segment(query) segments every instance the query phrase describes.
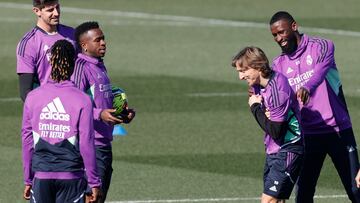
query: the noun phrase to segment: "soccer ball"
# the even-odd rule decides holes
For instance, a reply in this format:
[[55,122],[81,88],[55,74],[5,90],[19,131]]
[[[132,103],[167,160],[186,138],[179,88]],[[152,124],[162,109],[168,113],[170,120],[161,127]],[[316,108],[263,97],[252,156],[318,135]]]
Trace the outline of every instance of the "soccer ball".
[[120,119],[122,119],[125,117],[127,117],[128,113],[126,109],[127,105],[127,97],[124,90],[118,87],[112,87],[112,93],[114,98],[113,101],[113,109],[117,110],[114,113],[113,111],[113,115]]

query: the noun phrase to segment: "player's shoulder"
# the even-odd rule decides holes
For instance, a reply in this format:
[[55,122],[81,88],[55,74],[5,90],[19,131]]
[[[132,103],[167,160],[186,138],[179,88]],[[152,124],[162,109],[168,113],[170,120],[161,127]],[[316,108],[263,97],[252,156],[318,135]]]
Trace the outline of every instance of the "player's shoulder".
[[38,27],[34,27],[29,31],[25,33],[18,43],[17,50],[18,48],[17,53],[19,55],[23,55],[26,49],[30,46],[35,46],[37,43],[38,33],[41,32],[39,28]]
[[309,36],[309,41],[308,39],[309,44],[310,44],[316,47],[323,47],[328,46],[326,47],[333,46],[334,46],[334,42],[331,40],[326,38],[314,36]]
[[58,27],[58,29],[68,31],[74,32],[75,30],[73,27],[62,24],[59,24]]
[[75,86],[73,86],[68,90],[71,91],[72,98],[75,98],[77,100],[76,103],[86,106],[89,105],[91,106],[92,105],[90,97],[84,92],[79,89],[74,85]]
[[89,68],[87,67],[92,65],[90,64],[92,63],[90,63],[85,59],[81,57],[77,57],[76,62],[75,60],[75,65],[74,72],[77,76],[78,75],[86,74]]
[[74,28],[66,25],[60,24],[58,26],[58,32],[62,35],[69,39],[74,40],[74,36],[75,30]]
[[32,90],[27,94],[26,98],[26,102],[28,103],[35,100],[38,100],[38,98],[42,98],[42,96],[44,92],[45,90],[46,92],[47,86],[45,83],[44,85],[42,85]]

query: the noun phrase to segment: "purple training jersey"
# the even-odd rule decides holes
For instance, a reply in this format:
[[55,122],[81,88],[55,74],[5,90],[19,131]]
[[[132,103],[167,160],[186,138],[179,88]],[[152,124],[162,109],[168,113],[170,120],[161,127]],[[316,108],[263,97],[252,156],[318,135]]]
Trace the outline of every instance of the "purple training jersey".
[[87,95],[82,92],[70,81],[56,83],[50,82],[30,92],[25,101],[24,105],[22,127],[22,149],[24,180],[26,185],[31,185],[34,177],[41,179],[75,179],[83,177],[85,170],[88,181],[90,187],[100,186],[101,182],[97,171],[95,150],[91,101]]
[[59,24],[58,27],[57,33],[52,35],[47,33],[43,30],[37,26],[33,28],[30,32],[26,33],[17,46],[17,52],[16,50],[17,60],[17,74],[26,73],[34,73],[34,81],[39,85],[43,85],[48,81],[50,74],[51,70],[50,59],[50,50],[52,46],[56,41],[60,40],[65,39],[72,43],[75,48],[74,33],[74,29],[70,27]]
[[[290,144],[291,145],[300,141],[301,141],[302,133],[300,129],[299,120],[300,115],[298,103],[294,94],[285,77],[281,73],[274,72],[267,85],[259,92],[263,98],[263,108],[267,109],[270,113],[270,117],[269,120],[276,122],[288,122],[288,128],[284,138],[278,139],[282,141],[275,141],[269,134],[265,133],[264,141],[266,148],[266,153],[269,154],[277,153],[281,149],[288,147],[291,148]],[[297,147],[302,145],[296,144]]]
[[296,51],[290,55],[282,54],[273,60],[273,69],[280,72],[286,76],[290,85],[295,92],[301,87],[306,88],[310,93],[310,102],[301,108],[302,124],[302,128],[305,134],[320,134],[343,130],[351,127],[351,121],[347,109],[337,68],[335,63],[334,54],[334,44],[329,40],[311,37],[303,34],[299,45]]
[[100,118],[100,114],[103,109],[112,109],[113,96],[112,92],[112,88],[109,77],[107,75],[107,71],[103,61],[96,58],[79,53],[75,65],[75,69],[72,78],[78,88],[83,91],[89,94],[93,102],[93,115],[94,119],[95,141],[95,145],[100,145],[102,146],[111,145],[112,138],[113,125],[103,122]]

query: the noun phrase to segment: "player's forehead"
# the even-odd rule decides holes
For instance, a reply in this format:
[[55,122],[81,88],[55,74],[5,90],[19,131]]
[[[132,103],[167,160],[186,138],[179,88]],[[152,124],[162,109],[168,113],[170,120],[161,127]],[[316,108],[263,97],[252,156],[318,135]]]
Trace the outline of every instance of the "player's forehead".
[[45,3],[43,8],[44,10],[48,10],[56,8],[60,6],[59,2],[57,1],[53,1],[51,2]]
[[237,71],[242,72],[244,72],[248,70],[249,68],[246,62],[241,60],[237,60],[235,63],[235,67]]
[[271,29],[275,29],[276,31],[276,29],[280,30],[287,29],[291,27],[291,23],[286,19],[278,19],[280,20],[276,21],[272,24],[271,25]]
[[99,28],[93,28],[95,29],[91,29],[82,34],[80,38],[81,41],[92,41],[96,39],[104,39],[105,37],[101,29]]

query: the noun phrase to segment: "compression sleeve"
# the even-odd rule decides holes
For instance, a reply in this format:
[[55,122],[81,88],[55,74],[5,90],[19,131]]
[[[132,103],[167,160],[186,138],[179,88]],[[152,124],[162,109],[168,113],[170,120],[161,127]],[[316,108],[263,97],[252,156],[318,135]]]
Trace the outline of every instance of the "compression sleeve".
[[34,175],[31,169],[32,160],[32,156],[34,149],[34,143],[32,130],[30,114],[30,108],[29,108],[27,103],[25,102],[23,109],[22,130],[21,128],[22,142],[22,154],[23,168],[24,184],[27,185],[32,185],[32,181]]
[[266,116],[264,111],[261,107],[261,104],[259,103],[255,103],[250,107],[251,109],[251,111],[255,118],[255,119],[262,129],[267,133],[275,140],[284,137],[287,131],[287,123],[286,121],[282,122],[277,122],[269,120]]
[[20,74],[19,75],[19,86],[20,96],[23,102],[24,102],[28,93],[32,90],[33,84],[34,80],[33,82],[34,74],[32,73],[22,73]]

